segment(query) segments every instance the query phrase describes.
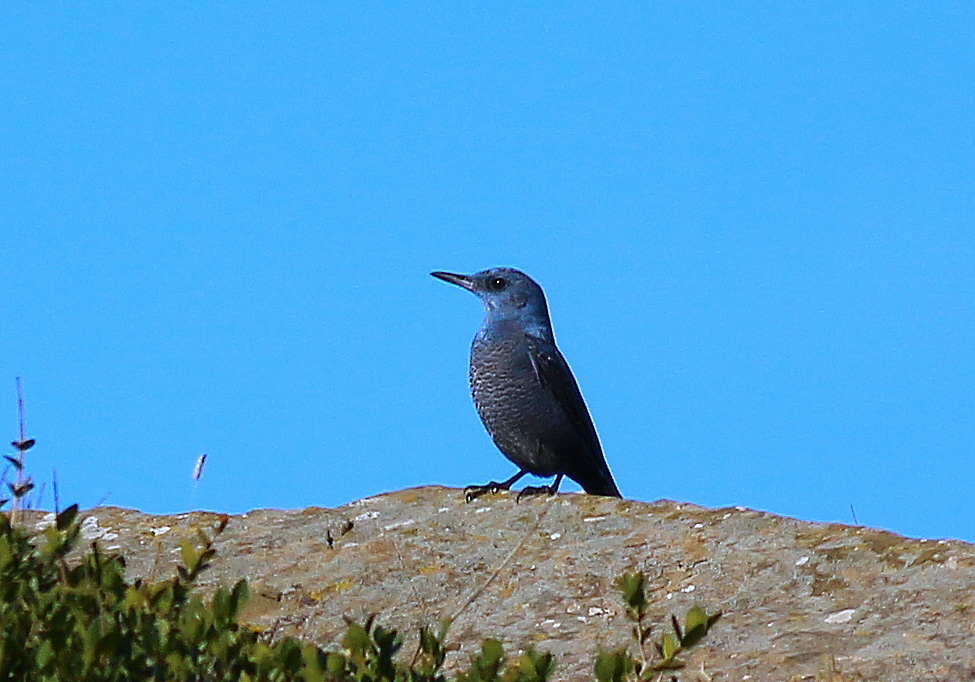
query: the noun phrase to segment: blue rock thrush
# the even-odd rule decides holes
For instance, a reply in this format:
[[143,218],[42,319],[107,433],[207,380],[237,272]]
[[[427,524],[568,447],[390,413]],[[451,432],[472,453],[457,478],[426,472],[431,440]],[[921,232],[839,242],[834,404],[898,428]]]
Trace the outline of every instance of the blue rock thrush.
[[520,469],[517,474],[502,483],[492,482],[483,486],[470,486],[465,490],[468,501],[486,493],[506,490],[527,473],[542,477],[556,477],[551,486],[527,487],[519,494],[556,493],[563,476],[568,476],[590,494],[621,497],[603,456],[595,428],[576,382],[564,358],[556,346],[544,294],[540,286],[521,271],[509,268],[494,268],[472,275],[432,272],[433,276],[469,290],[480,298],[486,308],[486,319],[472,342],[470,365],[470,387],[477,410],[487,430],[502,453]]

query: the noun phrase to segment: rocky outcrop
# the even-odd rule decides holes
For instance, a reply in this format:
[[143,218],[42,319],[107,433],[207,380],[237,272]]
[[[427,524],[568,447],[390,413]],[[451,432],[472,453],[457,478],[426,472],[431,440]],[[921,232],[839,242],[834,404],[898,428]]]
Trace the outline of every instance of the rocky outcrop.
[[[556,680],[591,680],[594,652],[630,642],[630,629],[614,581],[622,571],[642,570],[649,580],[651,622],[663,631],[672,613],[681,614],[694,604],[725,613],[704,644],[693,650],[682,680],[975,680],[975,546],[956,541],[911,539],[869,528],[804,522],[741,508],[711,509],[667,501],[650,503],[574,494],[516,500],[514,494],[489,495],[467,505],[460,490],[427,487],[375,496],[336,509],[260,510],[233,517],[215,545],[218,551],[203,585],[228,584],[246,576],[254,593],[244,618],[260,627],[333,645],[344,630],[343,614],[357,619],[378,611],[382,622],[412,637],[418,626],[454,617],[449,639],[459,645],[447,663],[464,661],[486,635],[501,638],[509,652],[529,644],[557,655]],[[172,576],[180,541],[216,524],[219,515],[199,512],[169,516],[152,516],[121,508],[101,507],[87,511],[82,532],[104,548],[124,552],[132,577]],[[39,526],[50,521],[38,513],[31,521]]]

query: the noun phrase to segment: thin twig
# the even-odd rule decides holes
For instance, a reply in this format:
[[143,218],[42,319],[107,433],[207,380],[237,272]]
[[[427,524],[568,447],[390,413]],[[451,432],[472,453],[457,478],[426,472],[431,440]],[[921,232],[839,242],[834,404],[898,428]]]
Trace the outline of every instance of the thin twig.
[[[641,659],[641,671],[646,670],[648,666],[648,660],[646,654],[646,645],[643,626],[643,615],[641,612],[637,617],[636,628],[639,646],[639,650]],[[645,591],[645,583],[643,588]]]
[[[398,546],[392,538],[389,538],[389,542],[393,545],[394,550],[402,570],[405,574],[407,571],[406,565]],[[410,665],[411,669],[415,666],[422,651],[422,639],[420,637]],[[418,606],[422,607],[423,601],[411,579],[408,584],[413,594],[415,600]]]
[[19,436],[18,441],[14,444],[17,448],[18,454],[17,453],[18,464],[16,467],[17,473],[12,505],[12,519],[16,519],[19,515],[20,507],[20,500],[24,486],[23,473],[24,468],[23,464],[24,454],[25,450],[23,446],[26,441],[26,432],[25,415],[21,377],[15,377],[17,400],[17,405],[19,428]]
[[53,493],[55,510],[55,514],[58,515],[60,514],[60,505],[59,490],[56,469],[52,469],[52,475]]
[[19,440],[23,442],[26,440],[26,428],[24,410],[24,405],[21,378],[16,376],[17,401],[19,424]]
[[451,624],[480,596],[508,564],[515,555],[524,545],[530,536],[534,534],[546,514],[557,497],[553,494],[545,505],[534,523],[526,532],[518,543],[508,554],[500,564],[480,587],[474,591],[461,607],[446,621]]
[[[18,442],[23,442],[26,438],[26,432],[21,377],[15,377],[17,398],[17,404],[19,427],[19,435]],[[23,450],[18,446],[18,461],[16,482],[16,486],[18,490],[23,486]],[[14,494],[12,510],[15,516],[20,508],[20,498],[18,494]]]

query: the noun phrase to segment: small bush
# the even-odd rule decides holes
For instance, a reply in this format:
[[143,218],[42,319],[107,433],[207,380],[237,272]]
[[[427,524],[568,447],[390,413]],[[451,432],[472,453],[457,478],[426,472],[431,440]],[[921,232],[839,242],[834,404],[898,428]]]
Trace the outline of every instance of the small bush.
[[14,527],[4,515],[0,515],[0,679],[11,680],[110,682],[116,680],[296,680],[302,667],[301,644],[288,640],[270,646],[260,641],[258,634],[238,625],[237,616],[249,593],[243,579],[231,589],[219,589],[208,602],[193,591],[193,584],[213,553],[212,538],[226,526],[225,518],[210,537],[202,534],[202,546],[183,545],[183,564],[173,579],[156,583],[125,580],[125,560],[119,555],[104,555],[96,544],[73,566],[64,558],[79,542],[78,506],[73,506],[58,515],[54,525],[45,530],[36,548],[26,533]]
[[646,590],[644,574],[638,573],[623,573],[617,580],[626,608],[628,618],[632,624],[632,631],[639,657],[634,656],[627,647],[598,653],[595,665],[596,678],[600,682],[640,682],[661,677],[664,672],[679,670],[685,666],[680,656],[701,641],[720,618],[722,613],[708,614],[698,605],[686,612],[683,628],[676,616],[671,615],[671,627],[674,632],[664,632],[652,643],[657,659],[648,659],[646,654],[647,644],[654,632],[646,624]]

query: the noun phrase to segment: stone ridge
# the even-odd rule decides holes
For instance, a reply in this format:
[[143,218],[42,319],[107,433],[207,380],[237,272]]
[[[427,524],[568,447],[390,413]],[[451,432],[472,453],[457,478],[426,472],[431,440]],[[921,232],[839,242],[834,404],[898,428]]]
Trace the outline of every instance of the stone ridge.
[[[208,588],[247,577],[253,596],[244,618],[257,626],[333,645],[344,630],[343,614],[357,619],[378,611],[382,623],[406,634],[408,650],[419,626],[456,616],[448,637],[460,647],[448,658],[448,667],[466,660],[486,635],[501,639],[510,653],[530,643],[557,656],[556,680],[591,680],[594,652],[630,643],[630,630],[613,580],[623,571],[643,570],[648,577],[651,623],[660,628],[695,604],[725,614],[705,644],[694,650],[681,680],[883,680],[887,682],[975,679],[975,546],[957,541],[910,539],[870,528],[805,522],[741,508],[711,509],[667,501],[648,503],[570,493],[515,501],[513,494],[489,495],[467,505],[460,490],[425,486],[381,495],[333,509],[259,510],[233,517],[216,544],[218,554],[201,580]],[[126,556],[131,577],[169,578],[179,557],[179,541],[216,522],[217,514],[198,512],[169,516],[152,516],[121,508],[101,507],[85,512],[83,535]],[[53,519],[38,513],[32,520],[39,527]]]

